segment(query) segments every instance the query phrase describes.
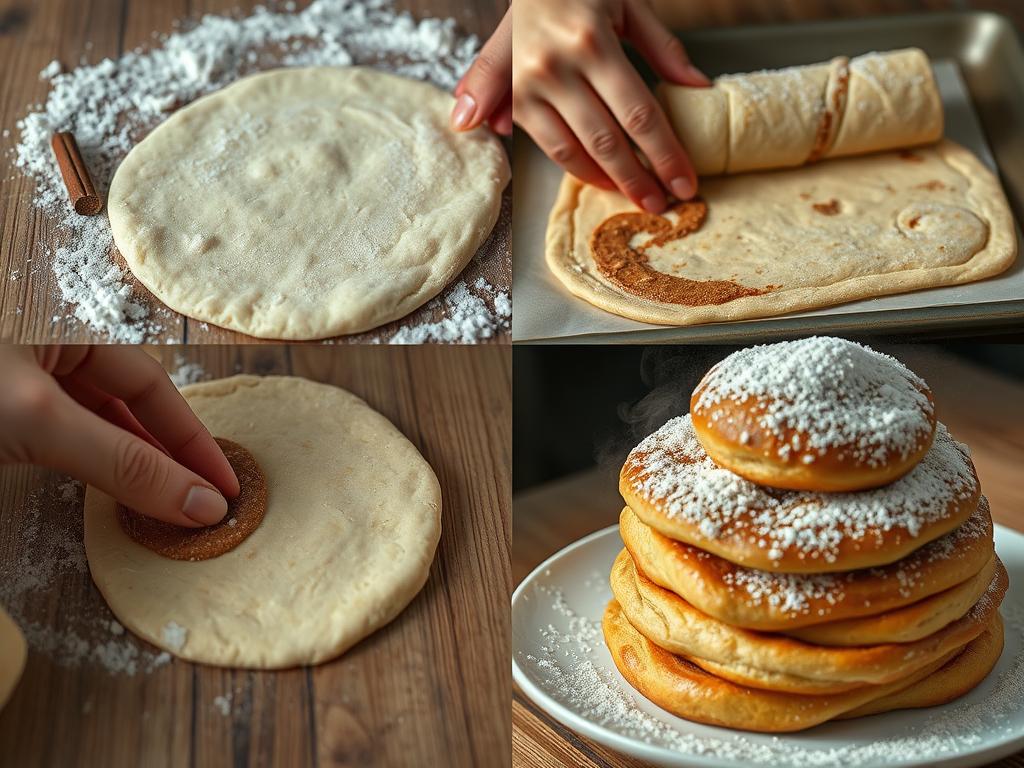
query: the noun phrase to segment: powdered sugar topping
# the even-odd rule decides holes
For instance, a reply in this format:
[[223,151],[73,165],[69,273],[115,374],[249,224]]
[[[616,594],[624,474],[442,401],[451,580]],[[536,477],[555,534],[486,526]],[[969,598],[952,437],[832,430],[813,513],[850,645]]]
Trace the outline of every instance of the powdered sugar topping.
[[725,400],[743,404],[753,401],[755,424],[775,437],[775,452],[784,460],[799,458],[809,464],[832,448],[845,452],[858,464],[881,466],[894,455],[904,458],[923,447],[932,433],[933,405],[925,393],[928,385],[894,358],[845,339],[826,337],[813,338],[751,347],[737,351],[711,369],[699,385],[693,411],[697,414],[711,414],[712,423],[723,414],[715,408]]
[[787,556],[835,563],[842,542],[855,541],[863,548],[880,544],[884,533],[893,530],[913,539],[925,528],[950,516],[955,508],[978,494],[978,482],[966,447],[953,439],[943,425],[938,424],[933,445],[921,462],[905,476],[883,488],[855,493],[824,493],[783,491],[761,487],[715,465],[697,440],[689,413],[672,419],[640,443],[629,455],[622,472],[634,491],[662,513],[695,526],[704,540],[737,539],[764,551],[775,564]]

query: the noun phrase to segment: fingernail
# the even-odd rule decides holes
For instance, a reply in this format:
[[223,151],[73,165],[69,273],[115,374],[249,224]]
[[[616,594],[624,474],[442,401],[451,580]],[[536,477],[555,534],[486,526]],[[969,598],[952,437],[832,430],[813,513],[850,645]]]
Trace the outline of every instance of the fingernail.
[[182,510],[185,516],[197,523],[208,526],[220,522],[227,512],[227,502],[218,492],[202,486],[193,486],[187,494]]
[[653,213],[659,213],[664,210],[665,203],[662,197],[656,194],[652,194],[645,197],[641,200],[641,206],[647,211]]
[[467,93],[462,93],[457,99],[451,117],[452,126],[457,130],[461,130],[467,127],[472,119],[476,110],[476,103],[472,96]]
[[711,80],[706,75],[693,65],[689,64],[685,65],[686,73],[693,79],[705,85],[711,85]]
[[675,196],[682,200],[686,200],[693,196],[694,192],[692,183],[684,177],[679,177],[674,179],[670,182],[669,186]]

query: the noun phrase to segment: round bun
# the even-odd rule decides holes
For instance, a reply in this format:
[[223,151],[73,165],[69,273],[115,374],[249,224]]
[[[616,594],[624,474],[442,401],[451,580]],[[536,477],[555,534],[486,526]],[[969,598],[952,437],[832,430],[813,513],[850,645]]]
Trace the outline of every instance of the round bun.
[[[956,652],[922,667],[906,677],[886,684],[868,686],[836,694],[822,695],[801,695],[746,687],[711,674],[694,664],[655,645],[630,624],[618,603],[613,599],[607,606],[602,623],[603,634],[614,663],[627,682],[649,700],[672,714],[692,721],[742,730],[764,732],[792,732],[806,729],[907,689],[930,676],[955,658]],[[891,709],[909,705],[896,700]]]
[[722,558],[667,537],[642,522],[629,507],[622,509],[619,532],[638,569],[656,584],[677,594],[702,612],[734,626],[763,631],[784,631],[799,636],[800,629],[846,623],[850,620],[888,613],[924,602],[974,578],[985,569],[994,552],[992,523],[987,500],[983,496],[976,511],[964,524],[889,566],[826,574],[797,574],[775,573],[741,567]]
[[895,359],[848,340],[826,337],[816,337],[797,341],[750,347],[734,353],[710,369],[693,393],[690,406],[695,433],[713,462],[755,483],[784,489],[837,492],[872,489],[892,482],[909,472],[928,452],[935,433],[936,420],[931,392],[924,381]]
[[620,476],[620,493],[639,519],[669,538],[685,542],[747,568],[786,573],[817,573],[845,571],[894,563],[930,541],[955,529],[971,516],[979,504],[980,486],[966,448],[954,440],[942,424],[937,426],[935,440],[923,460],[909,473],[885,487],[858,493],[835,493],[776,490],[757,485],[712,462],[697,439],[689,413],[671,420],[641,442],[628,456]]

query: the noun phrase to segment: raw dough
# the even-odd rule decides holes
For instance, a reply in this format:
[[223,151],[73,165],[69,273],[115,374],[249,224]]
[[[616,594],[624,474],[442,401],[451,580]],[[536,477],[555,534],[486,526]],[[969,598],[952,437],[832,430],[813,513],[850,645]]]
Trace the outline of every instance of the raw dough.
[[711,88],[695,88],[666,83],[658,85],[658,97],[673,128],[688,151],[698,173],[707,175],[796,166],[822,158],[845,156],[936,142],[943,134],[943,105],[927,56],[918,48],[869,54],[850,59],[841,56],[822,64],[719,77]]
[[25,640],[18,627],[4,610],[0,607],[0,709],[4,706],[16,687],[24,668],[27,656],[27,648]]
[[[700,194],[708,205],[708,217],[698,231],[645,251],[651,267],[665,273],[698,281],[725,280],[766,292],[719,304],[687,305],[658,301],[628,292],[599,271],[590,253],[590,236],[609,216],[637,210],[622,194],[584,185],[566,174],[549,220],[546,241],[547,264],[569,291],[602,309],[643,322],[677,325],[758,318],[924,288],[976,281],[1002,272],[1013,263],[1017,248],[1013,219],[998,180],[970,151],[947,139],[933,147],[830,160],[794,169],[723,176],[702,180]],[[643,245],[639,236],[632,245]]]
[[109,190],[108,209],[115,243],[135,276],[169,307],[191,317],[262,338],[312,339],[362,331],[402,317],[438,294],[464,267],[493,228],[510,171],[501,142],[485,128],[458,134],[447,127],[453,99],[432,85],[361,67],[280,69],[248,77],[177,112],[135,147],[119,167]]
[[299,378],[238,376],[184,387],[181,393],[212,433],[238,442],[250,450],[266,476],[268,493],[267,511],[261,526],[238,547],[217,558],[194,562],[167,559],[128,538],[117,522],[114,500],[91,486],[86,493],[85,544],[92,577],[119,621],[139,636],[183,659],[226,666],[277,668],[328,661],[394,618],[424,585],[440,534],[440,489],[434,473],[413,445],[386,419],[347,391]]

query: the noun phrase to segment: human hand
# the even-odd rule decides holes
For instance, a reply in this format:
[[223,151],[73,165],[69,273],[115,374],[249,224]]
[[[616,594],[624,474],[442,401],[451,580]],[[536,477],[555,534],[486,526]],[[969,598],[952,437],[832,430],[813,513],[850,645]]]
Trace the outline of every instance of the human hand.
[[[711,82],[690,63],[681,42],[660,23],[645,0],[514,0],[515,20],[512,81],[514,117],[549,157],[583,182],[609,189],[617,188],[638,206],[656,214],[664,210],[667,201],[662,185],[679,199],[688,199],[696,193],[697,179],[691,163],[654,96],[625,55],[620,38],[632,43],[663,79],[687,86],[708,86]],[[651,170],[646,169],[630,146],[631,138],[650,162]]]
[[486,121],[495,132],[502,135],[510,135],[513,127],[511,85],[512,57],[512,12],[510,8],[506,13],[498,27],[482,49],[474,62],[455,88],[456,103],[451,116],[452,127],[458,131],[472,130]]
[[0,463],[33,463],[53,468],[93,485],[139,513],[184,527],[201,527],[219,522],[228,510],[224,496],[233,497],[240,493],[237,478],[216,442],[184,401],[162,367],[139,348],[118,346],[0,346],[0,379],[4,396],[0,399]]

